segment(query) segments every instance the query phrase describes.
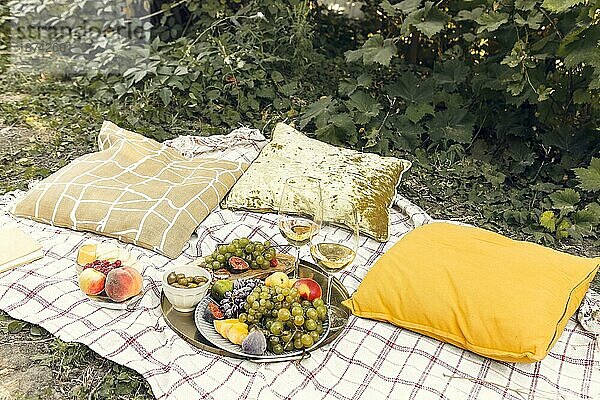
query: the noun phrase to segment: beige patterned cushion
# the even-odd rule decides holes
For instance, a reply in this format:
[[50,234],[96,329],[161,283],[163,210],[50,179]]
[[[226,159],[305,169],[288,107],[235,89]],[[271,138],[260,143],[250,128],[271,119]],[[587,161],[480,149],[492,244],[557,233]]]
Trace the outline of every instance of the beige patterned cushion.
[[361,232],[379,241],[387,241],[389,237],[389,211],[403,172],[411,166],[410,161],[389,157],[385,157],[332,146],[317,140],[309,138],[288,125],[281,123],[274,128],[272,141],[264,147],[259,156],[232,189],[222,204],[226,208],[266,212],[277,210],[278,203],[285,180],[291,176],[306,175],[320,179],[324,199],[337,196],[348,200],[356,205],[359,215]]
[[153,250],[172,258],[178,257],[196,227],[217,205],[247,167],[248,163],[230,161],[205,157],[192,160],[186,158],[175,150],[138,134],[122,129],[110,122],[105,122],[98,137],[100,151],[82,156],[39,183],[14,207],[13,214],[57,226],[98,233]]

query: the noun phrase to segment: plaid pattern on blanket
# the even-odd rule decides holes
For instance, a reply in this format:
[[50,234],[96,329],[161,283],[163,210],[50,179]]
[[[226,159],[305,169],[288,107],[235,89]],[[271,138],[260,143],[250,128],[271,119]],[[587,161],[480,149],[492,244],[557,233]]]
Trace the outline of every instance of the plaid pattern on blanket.
[[[45,250],[45,257],[31,264],[0,275],[0,308],[15,317],[40,325],[63,340],[82,342],[104,357],[137,370],[148,380],[157,398],[206,399],[253,399],[330,398],[343,400],[366,399],[600,399],[600,355],[593,335],[584,331],[572,317],[560,340],[544,360],[534,364],[516,364],[493,361],[427,337],[388,324],[351,317],[347,328],[332,344],[313,352],[311,357],[300,362],[260,364],[217,356],[189,345],[166,326],[159,307],[161,273],[167,266],[188,262],[211,251],[216,244],[243,235],[284,245],[286,241],[278,234],[276,215],[239,212],[217,209],[197,228],[197,235],[176,261],[146,250],[122,243],[144,266],[144,296],[126,311],[111,310],[99,307],[79,290],[74,266],[78,247],[88,239],[110,242],[115,240],[13,218],[7,211],[19,194],[5,195],[0,207],[0,225],[15,224],[38,240]],[[432,220],[418,207],[398,195],[392,211],[392,239],[384,244],[362,237],[357,258],[353,265],[337,275],[352,294],[361,280],[376,260],[403,235],[415,227]],[[204,143],[202,138],[193,139],[206,146],[219,145],[214,137]],[[302,258],[310,259],[306,248]]]

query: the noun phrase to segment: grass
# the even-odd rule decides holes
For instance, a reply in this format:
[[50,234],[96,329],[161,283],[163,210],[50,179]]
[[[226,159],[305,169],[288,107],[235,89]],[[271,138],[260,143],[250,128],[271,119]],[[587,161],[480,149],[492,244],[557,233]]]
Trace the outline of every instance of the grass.
[[0,376],[3,382],[0,388],[0,398],[19,399],[43,399],[50,398],[73,399],[152,399],[153,397],[149,386],[141,376],[134,371],[104,359],[83,345],[75,343],[67,343],[53,336],[38,326],[13,319],[0,310]]
[[[84,97],[73,82],[53,80],[43,76],[9,75],[0,76],[0,155],[0,194],[15,189],[26,189],[29,180],[44,178],[78,156],[96,150],[96,135],[103,120],[109,113],[109,108]],[[153,399],[149,386],[136,372],[102,358],[83,345],[66,343],[52,336],[39,327],[10,318],[6,313],[0,312],[0,375],[4,388],[11,388],[10,398],[135,399]],[[409,199],[414,199],[433,217],[454,219],[493,229],[520,239],[527,236],[518,225],[506,225],[500,217],[507,209],[525,207],[535,200],[531,190],[500,186],[494,183],[494,170],[489,164],[468,157],[449,164],[444,157],[436,154],[426,159],[418,159],[401,189]],[[592,241],[576,242],[564,241],[556,244],[559,249],[581,255],[596,256],[600,254]],[[481,170],[489,168],[487,179],[481,179]]]
[[[27,76],[18,74],[0,77],[0,137],[0,194],[17,189],[26,189],[28,181],[44,178],[80,155],[96,150],[96,136],[104,117],[102,109],[79,94],[72,83],[55,81],[39,76]],[[102,358],[85,346],[77,343],[66,343],[54,337],[38,326],[16,320],[0,310],[0,378],[3,382],[0,389],[0,399],[41,399],[52,398],[85,399],[154,399],[149,386],[139,374],[132,370]]]

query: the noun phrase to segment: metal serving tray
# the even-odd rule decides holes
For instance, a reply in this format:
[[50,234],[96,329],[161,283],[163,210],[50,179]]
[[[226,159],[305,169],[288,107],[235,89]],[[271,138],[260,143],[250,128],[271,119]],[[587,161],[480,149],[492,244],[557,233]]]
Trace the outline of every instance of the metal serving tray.
[[[304,353],[300,355],[288,356],[285,353],[278,357],[257,360],[250,356],[245,357],[234,354],[215,346],[206,339],[198,330],[194,321],[194,312],[179,312],[174,309],[164,294],[165,293],[161,293],[161,310],[167,325],[186,341],[194,346],[212,353],[233,358],[244,359],[259,362],[277,362],[297,360],[310,357],[310,352],[315,349],[322,347],[332,342],[343,330],[349,318],[349,310],[342,306],[341,302],[349,298],[348,292],[338,279],[334,277],[332,281],[331,303],[332,309],[336,316],[336,325],[331,327],[325,340]],[[328,280],[327,275],[321,268],[314,264],[301,260],[299,269],[300,277],[313,279],[321,285],[324,297],[326,296]]]

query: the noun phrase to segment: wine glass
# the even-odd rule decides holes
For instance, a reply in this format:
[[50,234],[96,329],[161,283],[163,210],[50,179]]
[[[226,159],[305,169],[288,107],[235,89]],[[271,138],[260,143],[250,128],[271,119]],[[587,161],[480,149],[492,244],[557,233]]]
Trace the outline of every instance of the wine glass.
[[315,234],[319,231],[321,222],[321,190],[319,180],[311,177],[297,176],[286,179],[279,204],[278,215],[278,226],[281,234],[290,244],[296,248],[296,258],[294,264],[294,278],[299,278],[299,268],[300,248],[308,243]]
[[330,326],[335,327],[338,322],[343,323],[344,319],[341,312],[331,304],[331,291],[333,274],[341,271],[353,263],[358,248],[359,240],[358,214],[356,208],[351,202],[336,198],[323,199],[322,206],[322,219],[320,231],[312,237],[310,247],[311,256],[317,265],[327,272],[327,291],[326,302],[329,312]]

